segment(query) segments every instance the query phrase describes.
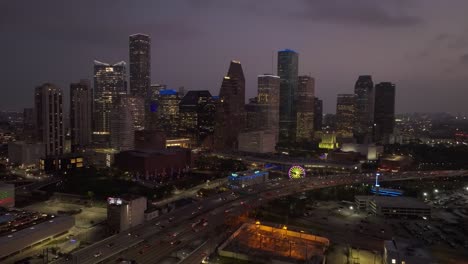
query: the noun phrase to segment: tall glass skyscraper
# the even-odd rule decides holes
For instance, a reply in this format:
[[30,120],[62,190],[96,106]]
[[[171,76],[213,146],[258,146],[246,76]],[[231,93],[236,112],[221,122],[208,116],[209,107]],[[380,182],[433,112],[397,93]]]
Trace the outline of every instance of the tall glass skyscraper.
[[286,49],[278,52],[277,74],[280,78],[280,108],[279,113],[280,117],[279,132],[279,142],[291,142],[295,141],[296,127],[296,103],[298,84],[298,53],[290,49]]
[[355,104],[356,106],[355,94],[337,94],[336,118],[336,130],[338,137],[343,138],[353,138],[353,131],[355,124]]
[[126,63],[122,61],[113,65],[97,61],[94,61],[94,105],[93,114],[94,118],[93,139],[96,143],[103,143],[104,146],[108,145],[110,138],[110,121],[112,109],[117,105],[119,96],[122,95],[127,94],[126,69]]
[[89,80],[80,80],[80,83],[72,83],[70,86],[70,121],[71,139],[71,143],[72,151],[76,151],[80,147],[88,146],[91,142],[92,128],[92,93],[91,86]]
[[382,82],[377,84],[375,88],[375,107],[374,112],[375,134],[374,138],[376,142],[383,143],[388,143],[390,135],[394,133],[395,119],[395,84],[388,82]]
[[238,135],[243,128],[245,97],[245,80],[241,64],[237,61],[231,61],[227,75],[223,79],[221,86],[219,95],[220,99],[216,108],[216,112],[214,138],[215,148],[218,150],[228,150],[237,149]]
[[374,101],[374,86],[371,75],[363,75],[358,78],[355,84],[356,108],[356,123],[354,135],[359,143],[367,143],[371,141],[372,130],[373,126],[373,115],[374,109],[373,105]]
[[130,71],[130,94],[134,96],[139,96],[145,98],[150,87],[151,81],[150,82],[151,60],[151,40],[149,36],[144,34],[135,34],[129,36],[129,49]]
[[296,103],[297,107],[296,108],[297,112],[296,119],[296,142],[312,142],[314,135],[314,105],[315,83],[315,79],[308,75],[298,76],[298,86]]

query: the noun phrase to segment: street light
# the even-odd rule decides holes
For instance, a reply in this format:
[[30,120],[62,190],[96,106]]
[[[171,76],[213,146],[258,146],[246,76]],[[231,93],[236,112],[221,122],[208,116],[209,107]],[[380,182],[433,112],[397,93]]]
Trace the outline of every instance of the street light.
[[428,194],[427,192],[424,192],[423,195],[424,196],[426,197]]
[[439,192],[438,189],[434,189],[434,193],[438,193]]

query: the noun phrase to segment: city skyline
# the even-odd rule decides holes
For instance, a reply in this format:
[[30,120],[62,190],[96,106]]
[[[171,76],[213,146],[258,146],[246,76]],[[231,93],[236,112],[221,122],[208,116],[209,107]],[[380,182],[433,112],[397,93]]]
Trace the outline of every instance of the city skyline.
[[[152,66],[151,78],[154,83],[166,83],[170,88],[184,86],[189,90],[208,90],[215,96],[221,84],[218,78],[224,75],[226,61],[239,60],[244,65],[246,78],[246,98],[252,98],[256,92],[256,76],[266,72],[275,73],[272,55],[284,48],[295,49],[300,55],[300,74],[309,74],[316,79],[316,95],[324,101],[324,113],[334,112],[337,93],[351,93],[355,79],[360,75],[372,75],[375,82],[393,82],[399,87],[396,97],[396,113],[411,112],[468,112],[462,98],[466,97],[468,78],[462,73],[466,70],[467,36],[468,30],[459,24],[466,3],[452,1],[450,5],[442,5],[434,1],[419,1],[384,3],[360,0],[352,5],[346,4],[347,13],[336,7],[336,3],[295,1],[285,7],[275,0],[269,6],[241,1],[234,7],[230,3],[226,6],[210,1],[197,2],[175,1],[168,3],[146,3],[137,8],[127,8],[124,2],[110,7],[104,2],[91,6],[89,1],[64,7],[58,0],[34,3],[26,10],[17,3],[4,4],[6,11],[0,32],[11,39],[20,39],[24,41],[1,44],[4,51],[19,48],[25,52],[18,54],[6,54],[1,81],[8,88],[1,102],[2,110],[17,110],[33,105],[28,92],[40,83],[51,82],[63,89],[67,98],[69,84],[75,80],[92,77],[92,63],[94,59],[112,62],[124,60],[128,62],[128,35],[142,32],[159,41],[152,44]],[[263,25],[283,31],[289,28],[285,37],[279,38],[272,32],[257,28],[235,31],[227,38],[225,30],[235,26],[238,21],[243,26],[254,24]],[[117,15],[132,19],[121,19],[105,22],[100,19]],[[46,14],[47,19],[36,19],[34,25],[26,22],[41,14]],[[226,17],[225,22],[213,25],[212,21],[220,16]],[[101,5],[109,7],[109,12],[103,13],[88,10],[98,10]],[[425,95],[424,100],[413,101],[423,90]],[[20,78],[15,73],[27,70],[28,76]],[[214,56],[207,56],[200,50],[211,50]],[[75,18],[86,13],[90,18],[85,20]],[[259,8],[266,8],[264,15],[259,16]],[[323,14],[312,13],[313,8],[321,10]],[[303,15],[301,9],[308,10],[311,14]],[[450,14],[450,21],[442,20]],[[250,41],[233,41],[246,38]],[[391,59],[383,60],[382,54]]]

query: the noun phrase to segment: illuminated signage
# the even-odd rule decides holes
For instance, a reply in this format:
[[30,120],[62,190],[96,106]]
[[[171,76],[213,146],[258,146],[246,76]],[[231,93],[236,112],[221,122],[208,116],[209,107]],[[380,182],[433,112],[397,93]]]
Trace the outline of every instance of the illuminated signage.
[[122,199],[120,198],[108,197],[107,202],[108,200],[108,204],[113,205],[113,204],[117,205],[121,205],[122,203]]

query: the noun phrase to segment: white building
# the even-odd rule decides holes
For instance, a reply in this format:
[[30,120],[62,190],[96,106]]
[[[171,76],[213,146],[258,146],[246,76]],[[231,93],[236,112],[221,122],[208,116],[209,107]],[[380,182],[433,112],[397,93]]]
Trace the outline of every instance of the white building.
[[144,197],[125,195],[122,197],[108,197],[107,216],[107,221],[109,226],[112,231],[117,232],[122,232],[132,227],[142,224],[145,220],[145,212],[147,208],[147,199]]

